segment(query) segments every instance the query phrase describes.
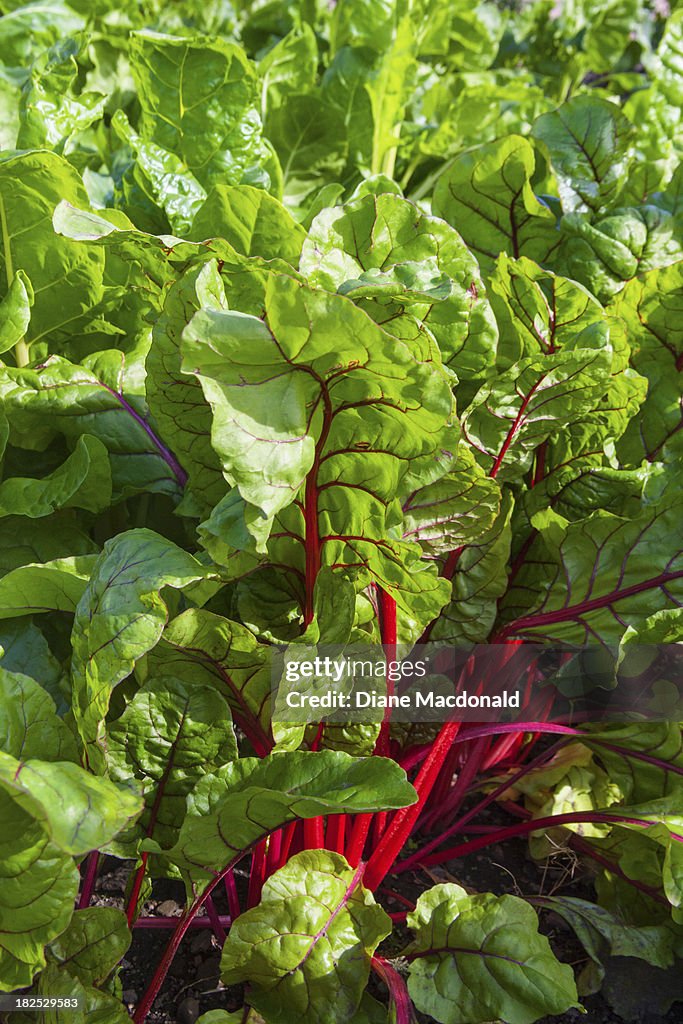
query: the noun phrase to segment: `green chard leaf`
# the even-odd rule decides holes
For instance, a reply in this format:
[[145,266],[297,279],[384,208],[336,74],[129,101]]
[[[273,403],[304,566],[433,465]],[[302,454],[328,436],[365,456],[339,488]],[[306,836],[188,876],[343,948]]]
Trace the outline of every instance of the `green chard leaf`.
[[118,964],[129,948],[131,939],[125,916],[119,909],[103,906],[77,910],[74,914],[68,927],[48,948],[48,960],[85,985],[96,985],[102,983]]
[[215,184],[253,184],[271,190],[278,177],[271,155],[262,139],[260,119],[257,103],[259,90],[256,73],[239,46],[221,39],[201,40],[146,31],[135,33],[131,39],[131,68],[137,88],[142,114],[137,128],[141,139],[175,155],[205,189]]
[[680,450],[683,415],[680,399],[681,375],[683,371],[683,333],[680,329],[680,311],[683,307],[683,265],[677,264],[665,269],[654,270],[629,284],[617,298],[611,308],[615,316],[623,321],[631,339],[632,366],[648,380],[648,392],[639,415],[630,425],[619,446],[620,457],[637,466],[643,459],[668,461]]
[[91,435],[91,441],[81,441],[81,449],[90,447],[93,452],[104,446],[109,454],[114,499],[141,491],[152,491],[175,494],[186,478],[174,455],[161,440],[147,420],[147,409],[136,379],[136,364],[125,353],[112,350],[85,361],[86,365],[76,365],[58,356],[52,356],[36,370],[0,368],[0,395],[10,423],[10,442],[21,448],[44,449],[59,433],[75,447],[84,435]]
[[531,181],[535,166],[534,152],[529,140],[511,134],[506,138],[467,150],[456,157],[439,178],[434,190],[433,212],[454,226],[478,259],[485,273],[490,272],[500,252],[506,251],[515,258],[523,255],[540,263],[545,263],[560,241],[553,213],[533,192]]
[[269,751],[271,668],[268,648],[257,641],[252,632],[243,625],[203,609],[188,609],[174,619],[164,630],[160,643],[149,655],[151,672],[168,673],[184,681],[186,687],[203,686],[215,689],[229,705],[234,719],[258,753],[263,754]]
[[619,641],[629,626],[637,631],[655,611],[680,608],[683,574],[681,563],[681,516],[678,496],[674,493],[658,503],[645,504],[638,515],[629,520],[600,510],[574,523],[568,523],[555,513],[538,513],[533,522],[539,533],[530,548],[524,563],[501,605],[505,624],[498,636],[521,636],[556,641],[613,643]]
[[[189,796],[187,813],[176,846],[162,852],[173,862],[190,871],[193,877],[205,879],[235,862],[257,841],[290,821],[328,814],[361,813],[399,808],[415,802],[415,794],[402,769],[391,760],[379,757],[357,758],[339,751],[324,750],[316,752],[295,751],[272,754],[264,758],[242,758],[201,779]],[[159,852],[159,846],[148,847]]]
[[482,387],[467,412],[463,426],[464,435],[476,452],[481,463],[491,476],[503,479],[517,478],[529,468],[533,452],[568,422],[575,423],[596,410],[610,386],[612,357],[609,347],[602,350],[583,348],[523,359]]
[[[434,616],[446,598],[446,585],[418,563],[420,550],[390,539],[389,528],[401,520],[396,497],[417,478],[436,479],[445,469],[445,443],[457,433],[451,426],[452,398],[447,374],[428,353],[388,335],[347,298],[313,290],[286,276],[272,275],[266,285],[265,320],[240,313],[200,310],[183,333],[184,370],[197,376],[213,409],[212,445],[222,458],[224,474],[254,510],[244,521],[257,542],[252,551],[264,551],[264,539],[272,530],[271,560],[305,577],[301,539],[305,532],[317,563],[368,572],[417,615]],[[303,605],[313,600],[309,576]]]
[[44,760],[78,762],[78,751],[74,737],[63,720],[57,715],[54,702],[40,684],[27,676],[0,669],[0,750],[20,761],[39,757]]
[[30,985],[34,976],[45,964],[44,946],[65,930],[72,915],[79,884],[79,873],[72,857],[64,853],[51,841],[39,822],[20,806],[4,788],[0,785],[0,811],[4,827],[0,846],[0,991],[12,991]]
[[539,935],[535,911],[523,900],[510,895],[496,896],[490,893],[469,894],[460,886],[448,883],[435,886],[420,897],[415,910],[408,915],[407,924],[415,932],[415,941],[407,950],[410,967],[408,986],[410,994],[418,1009],[444,1024],[478,1024],[483,1021],[501,1018],[508,1024],[530,1024],[546,1014],[560,1014],[578,1005],[572,968],[557,961],[545,936]]
[[5,15],[0,23],[0,61],[9,66],[23,66],[28,65],[45,50],[65,36],[79,31],[84,28],[84,20],[73,7],[57,0],[49,0],[49,2],[37,2],[24,5],[16,3],[3,4],[3,11]]
[[184,816],[186,797],[203,775],[214,771],[237,757],[237,747],[230,714],[226,702],[215,689],[195,685],[191,688],[179,680],[165,674],[162,678],[150,678],[128,704],[123,714],[108,727],[105,758],[110,779],[124,784],[132,778],[142,783],[146,807],[136,826],[136,832],[155,838],[164,846],[173,845]]
[[82,508],[92,512],[102,511],[109,506],[111,498],[111,474],[107,449],[99,439],[86,433],[79,437],[73,452],[60,467],[43,479],[14,477],[4,480],[0,485],[0,516],[21,515],[37,518],[48,516],[59,508]]
[[427,556],[439,556],[482,539],[493,526],[500,508],[500,490],[497,484],[486,475],[476,462],[470,449],[462,443],[458,448],[454,468],[442,478],[411,493],[403,503],[403,534],[405,539],[417,541]]
[[475,541],[454,550],[451,566],[444,567],[452,579],[452,598],[432,627],[429,640],[457,644],[485,642],[488,638],[497,616],[497,603],[508,587],[507,571],[511,545],[511,516],[513,504],[509,490],[504,490],[501,497],[501,509],[490,528]]
[[284,206],[275,198],[263,190],[247,185],[216,185],[195,215],[188,237],[197,241],[219,236],[227,240],[237,252],[247,257],[261,257],[266,260],[279,258],[297,267],[302,245],[306,236],[303,228],[295,222]]
[[362,884],[363,867],[353,870],[340,855],[323,850],[310,850],[298,854],[265,882],[259,905],[240,916],[231,927],[221,958],[221,976],[226,985],[250,981],[249,1002],[270,1021],[291,1024],[298,1020],[319,1024],[353,1020],[369,977],[371,958],[377,946],[391,931],[391,920]]
[[546,148],[557,177],[563,208],[566,213],[588,210],[597,211],[613,204],[626,179],[630,160],[629,145],[633,129],[630,123],[615,104],[592,95],[582,95],[573,98],[554,111],[541,115],[534,125],[533,134]]
[[20,808],[41,824],[51,841],[67,854],[80,855],[102,846],[139,816],[142,805],[141,797],[130,787],[120,787],[108,780],[91,775],[79,765],[67,762],[17,759],[9,754],[0,753],[0,786]]
[[537,355],[552,355],[561,349],[602,348],[608,340],[608,320],[603,309],[591,293],[576,282],[549,272],[527,258],[511,259],[503,253],[498,259],[495,271],[490,280],[491,299],[500,329],[497,357],[498,367],[504,369],[521,358]]
[[22,269],[18,269],[15,274],[4,297],[0,302],[0,354],[4,354],[23,340],[28,330],[31,317],[31,307],[34,301],[33,290],[29,279]]
[[75,87],[79,71],[77,59],[81,55],[82,43],[78,37],[71,37],[59,42],[32,64],[28,81],[23,88],[17,149],[51,149],[60,154],[66,154],[77,147],[77,136],[101,118],[104,112],[105,96],[95,92],[77,92]]
[[112,690],[132,672],[136,662],[154,646],[161,636],[168,614],[167,605],[159,592],[165,587],[180,589],[209,575],[209,571],[199,564],[192,556],[161,536],[147,529],[133,529],[107,542],[93,569],[91,578],[76,610],[72,636],[73,709],[78,729],[93,767],[101,763],[102,751],[99,745],[104,733],[104,723]]
[[94,553],[50,560],[44,563],[29,563],[10,570],[0,580],[0,619],[57,611],[63,611],[73,613],[86,588],[97,559]]
[[365,195],[336,208],[322,211],[313,221],[304,247],[300,268],[312,283],[349,296],[391,333],[395,333],[397,316],[411,316],[430,329],[438,343],[445,363],[467,379],[483,375],[494,358],[497,330],[477,264],[457,233],[444,222],[424,215],[411,203],[397,195]]
[[22,270],[30,276],[34,300],[26,341],[34,343],[48,336],[65,337],[101,297],[103,262],[103,254],[90,246],[78,245],[67,239],[55,237],[52,225],[53,210],[62,199],[80,206],[87,206],[87,198],[79,175],[66,160],[54,153],[41,150],[15,154],[5,154],[0,159],[0,225],[1,229],[0,268],[10,288],[18,270]]

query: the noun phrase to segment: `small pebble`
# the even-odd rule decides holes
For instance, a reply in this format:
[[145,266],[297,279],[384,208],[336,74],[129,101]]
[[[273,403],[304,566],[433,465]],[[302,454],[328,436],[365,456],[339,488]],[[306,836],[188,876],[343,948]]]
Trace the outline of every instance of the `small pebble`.
[[181,909],[175,900],[167,899],[158,904],[157,908],[157,913],[162,916],[168,917],[179,916],[181,913]]
[[194,1024],[199,1015],[200,1005],[198,1000],[194,997],[188,995],[179,1005],[177,1011],[177,1024]]

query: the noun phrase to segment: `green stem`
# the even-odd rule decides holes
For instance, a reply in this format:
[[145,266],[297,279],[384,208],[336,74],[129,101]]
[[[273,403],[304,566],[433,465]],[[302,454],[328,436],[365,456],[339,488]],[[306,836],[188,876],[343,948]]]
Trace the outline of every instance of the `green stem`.
[[30,360],[29,349],[26,342],[23,338],[18,341],[14,347],[14,352],[16,364],[19,368],[27,366]]

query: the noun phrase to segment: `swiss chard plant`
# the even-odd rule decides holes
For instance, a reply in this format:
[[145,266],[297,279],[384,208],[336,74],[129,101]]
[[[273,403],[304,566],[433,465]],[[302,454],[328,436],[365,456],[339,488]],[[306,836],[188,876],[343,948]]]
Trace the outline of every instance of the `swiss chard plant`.
[[[502,672],[518,650],[565,646],[627,651],[683,641],[683,406],[682,5],[639,1],[446,4],[433,0],[90,2],[0,2],[0,648],[0,992],[81,998],[79,1012],[53,1009],[51,1020],[125,1022],[120,965],[135,930],[155,925],[145,906],[159,879],[184,883],[185,904],[133,1013],[138,1024],[150,1014],[188,930],[206,926],[222,949],[220,975],[233,1000],[205,1022],[410,1023],[418,1012],[443,1024],[526,1023],[565,1012],[599,989],[610,957],[637,957],[663,973],[683,951],[683,742],[677,721],[551,722],[540,662],[528,662],[532,706],[523,722],[406,725],[396,722],[288,725],[272,714],[273,653],[284,645],[382,644],[387,652],[432,642],[472,649],[467,678]],[[533,896],[473,889],[466,857],[526,836],[539,863],[558,850],[593,867],[595,902],[558,891]],[[587,952],[580,972],[556,957],[543,925],[550,910],[568,923]],[[107,857],[128,865],[123,906],[100,906],[97,883]]]

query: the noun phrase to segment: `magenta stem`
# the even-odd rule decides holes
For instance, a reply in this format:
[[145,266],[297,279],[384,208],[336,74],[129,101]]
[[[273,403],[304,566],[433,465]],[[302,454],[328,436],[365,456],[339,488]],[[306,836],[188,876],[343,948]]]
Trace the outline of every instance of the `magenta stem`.
[[[179,918],[175,917],[164,918],[162,917],[151,917],[139,917],[134,923],[133,928],[160,929],[173,929],[178,925]],[[191,929],[205,929],[215,927],[209,918],[204,916],[193,919],[188,926]],[[230,928],[232,918],[228,915],[217,915],[217,919],[223,929]]]
[[123,408],[127,411],[143,430],[156,448],[163,459],[171,470],[179,485],[184,488],[187,483],[188,475],[179,463],[173,453],[166,447],[147,422],[130,404],[121,393],[116,391],[100,381],[101,386],[117,400]]
[[78,903],[78,909],[80,910],[88,907],[93,894],[97,877],[99,865],[99,851],[95,850],[88,854],[87,859],[86,868],[83,880],[83,884]]
[[212,928],[216,938],[222,947],[228,937],[221,921],[221,918],[217,911],[212,896],[207,896],[204,905]]

